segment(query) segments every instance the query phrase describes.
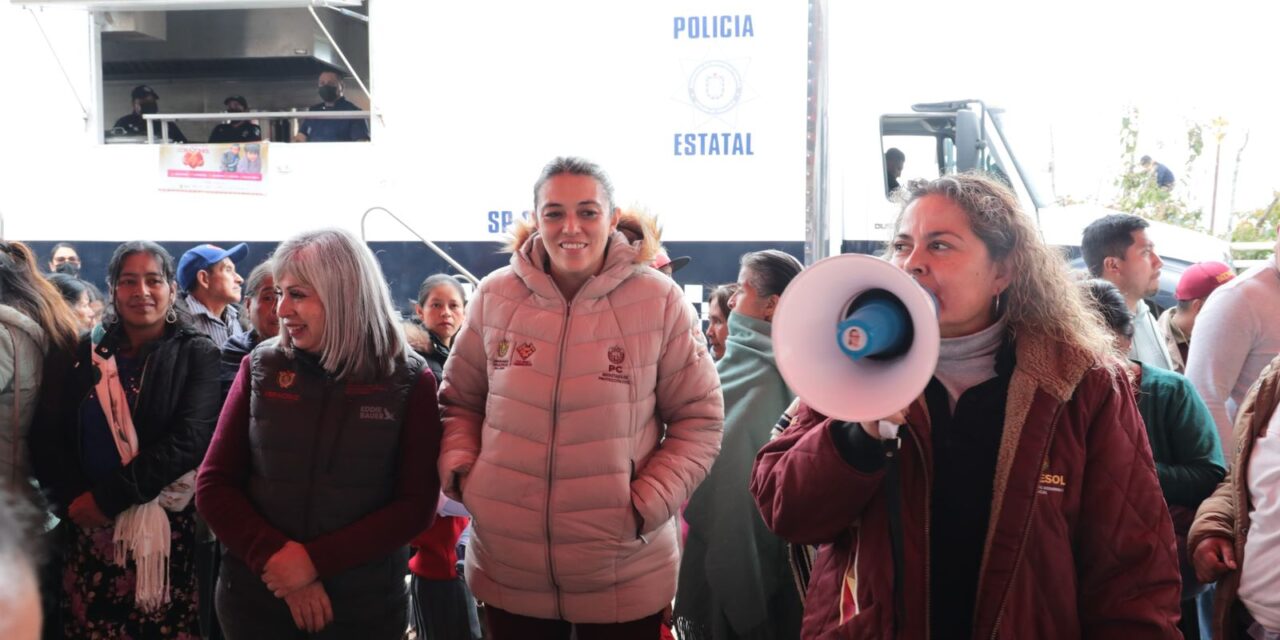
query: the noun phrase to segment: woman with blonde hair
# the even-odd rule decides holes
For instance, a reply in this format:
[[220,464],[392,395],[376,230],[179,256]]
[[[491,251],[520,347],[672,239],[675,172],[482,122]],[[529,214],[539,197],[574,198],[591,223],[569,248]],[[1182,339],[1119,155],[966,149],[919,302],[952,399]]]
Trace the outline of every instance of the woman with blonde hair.
[[676,283],[648,266],[660,243],[653,219],[623,214],[614,207],[610,181],[598,166],[577,158],[557,158],[545,167],[535,186],[532,225],[521,227],[512,244],[511,265],[486,277],[478,287],[445,369],[441,395],[446,433],[439,468],[447,495],[463,502],[473,516],[474,534],[466,556],[466,577],[477,599],[485,603],[489,639],[516,638],[655,639],[674,595],[678,560],[676,513],[711,467],[719,446],[724,413],[719,383],[692,308]]
[[805,598],[804,637],[991,638],[1177,638],[1180,581],[1172,527],[1130,387],[1101,322],[1076,293],[1063,260],[1044,244],[1008,188],[985,176],[963,174],[908,185],[887,258],[935,296],[943,341],[935,375],[922,395],[890,421],[903,425],[896,438],[882,438],[879,422],[854,424],[833,420],[802,406],[793,424],[758,455],[751,487],[767,526],[791,543],[822,544]]
[[407,598],[404,580],[409,540],[430,524],[439,489],[433,464],[439,451],[440,428],[434,381],[421,357],[409,350],[381,271],[371,251],[347,231],[328,229],[304,233],[282,243],[271,260],[279,299],[280,337],[257,346],[241,364],[199,476],[196,500],[200,512],[225,547],[215,603],[222,630],[228,639],[296,637],[302,631],[338,638],[399,639],[405,630]]

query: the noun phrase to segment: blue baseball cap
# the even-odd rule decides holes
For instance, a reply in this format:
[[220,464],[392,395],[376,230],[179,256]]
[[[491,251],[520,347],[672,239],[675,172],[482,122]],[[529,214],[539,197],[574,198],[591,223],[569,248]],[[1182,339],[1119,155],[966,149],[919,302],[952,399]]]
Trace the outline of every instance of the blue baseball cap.
[[247,255],[248,251],[247,243],[240,243],[228,249],[223,249],[215,245],[209,244],[200,245],[189,250],[182,255],[179,261],[177,269],[177,280],[180,288],[184,291],[189,291],[195,286],[197,274],[200,270],[205,270],[226,258],[230,258],[233,263],[238,263]]

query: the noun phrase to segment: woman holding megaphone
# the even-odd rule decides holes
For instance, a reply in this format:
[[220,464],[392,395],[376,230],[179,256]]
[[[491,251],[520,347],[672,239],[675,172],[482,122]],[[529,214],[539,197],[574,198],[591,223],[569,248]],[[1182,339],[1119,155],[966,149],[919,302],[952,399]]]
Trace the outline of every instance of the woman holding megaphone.
[[[985,176],[966,174],[913,183],[906,190],[887,258],[934,295],[942,340],[938,362],[926,390],[890,421],[903,425],[895,437],[878,422],[852,423],[831,419],[802,404],[791,426],[758,453],[751,488],[767,526],[790,542],[823,545],[807,587],[804,638],[1177,638],[1180,583],[1174,537],[1141,420],[1108,334],[1077,294],[1062,259],[1046,246],[1008,188]],[[849,385],[850,402],[858,402],[858,387]]]

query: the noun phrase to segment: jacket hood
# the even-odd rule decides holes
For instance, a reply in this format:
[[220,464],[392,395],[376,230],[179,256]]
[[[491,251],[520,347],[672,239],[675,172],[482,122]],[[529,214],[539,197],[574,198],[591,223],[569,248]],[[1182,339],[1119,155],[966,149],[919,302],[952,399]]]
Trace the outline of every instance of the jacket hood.
[[0,324],[7,325],[25,334],[40,347],[41,352],[47,353],[47,335],[41,326],[34,320],[14,307],[0,304]]
[[1023,372],[1034,382],[1061,402],[1069,400],[1088,371],[1107,365],[1094,355],[1039,333],[1029,333],[1016,338],[1016,350],[1017,368]]
[[[661,229],[656,217],[646,212],[635,210],[621,210],[616,234],[621,233],[628,244],[635,246],[637,250],[633,261],[637,264],[649,264],[657,255],[661,245]],[[526,219],[517,222],[515,227],[505,248],[507,252],[516,253],[527,252],[526,243],[537,235],[537,229],[532,219]]]
[[[606,295],[628,278],[646,269],[660,248],[660,229],[652,216],[635,212],[622,212],[617,229],[608,239],[603,268],[577,294],[578,298],[587,299]],[[538,232],[530,223],[522,223],[512,237],[512,248],[511,269],[531,291],[540,296],[555,299],[562,296],[549,273],[549,257]]]

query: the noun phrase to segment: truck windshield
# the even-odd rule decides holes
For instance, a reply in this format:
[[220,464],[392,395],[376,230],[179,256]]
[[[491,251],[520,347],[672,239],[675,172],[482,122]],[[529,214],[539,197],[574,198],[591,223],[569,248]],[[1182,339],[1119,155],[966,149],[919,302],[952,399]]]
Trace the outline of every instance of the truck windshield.
[[1037,208],[1053,205],[1053,194],[1047,192],[1040,186],[1046,183],[1053,185],[1051,142],[1048,133],[1038,136],[1032,131],[1027,129],[1025,122],[1009,116],[1007,111],[993,109],[988,112],[1001,138],[1018,174],[1022,176],[1025,186]]

